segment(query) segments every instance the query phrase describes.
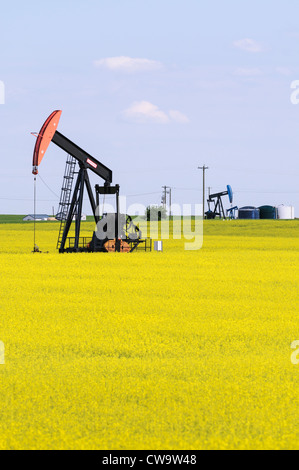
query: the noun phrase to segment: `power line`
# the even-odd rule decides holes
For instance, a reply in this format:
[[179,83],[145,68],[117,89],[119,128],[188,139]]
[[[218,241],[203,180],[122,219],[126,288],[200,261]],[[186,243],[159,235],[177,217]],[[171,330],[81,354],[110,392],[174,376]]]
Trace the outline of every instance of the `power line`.
[[186,191],[202,191],[198,188],[184,188],[172,187],[173,190]]
[[135,197],[142,196],[153,195],[160,194],[160,192],[152,192],[148,193],[144,193],[131,195],[126,195],[126,197]]
[[[0,200],[13,201],[19,202],[23,201],[28,202],[32,202],[32,198],[28,199],[20,198],[0,198]],[[55,198],[55,200],[53,199],[49,200],[51,199],[44,200],[46,199],[38,199],[38,202],[53,202],[57,200]]]
[[39,177],[43,183],[54,196],[59,199],[59,197],[48,185],[43,179],[39,173],[38,175]]
[[299,191],[268,191],[250,190],[238,190],[240,191],[235,191],[233,192],[237,194],[242,193],[248,193],[265,194],[299,194]]

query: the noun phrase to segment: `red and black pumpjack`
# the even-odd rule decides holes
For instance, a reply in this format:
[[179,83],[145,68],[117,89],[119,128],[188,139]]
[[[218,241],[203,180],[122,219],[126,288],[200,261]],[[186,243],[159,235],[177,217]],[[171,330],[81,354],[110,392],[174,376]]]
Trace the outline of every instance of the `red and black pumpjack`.
[[[48,117],[38,134],[34,134],[37,138],[33,156],[33,174],[37,175],[40,164],[51,142],[67,153],[67,160],[58,212],[56,218],[61,221],[57,245],[59,253],[72,252],[131,252],[141,248],[146,251],[151,251],[151,240],[147,238],[143,239],[141,231],[133,222],[131,217],[119,213],[119,201],[120,185],[112,185],[112,171],[107,167],[63,135],[57,130],[62,111],[56,110]],[[89,239],[85,237],[80,237],[84,192],[86,188],[97,229]],[[116,213],[103,216],[98,215],[99,195],[116,195]],[[88,171],[91,171],[104,180],[104,185],[95,185],[96,199],[94,196],[89,177]],[[69,238],[69,234],[73,220],[75,223],[75,236]],[[73,182],[77,173],[77,178],[73,191]],[[78,163],[79,171],[75,171]]]

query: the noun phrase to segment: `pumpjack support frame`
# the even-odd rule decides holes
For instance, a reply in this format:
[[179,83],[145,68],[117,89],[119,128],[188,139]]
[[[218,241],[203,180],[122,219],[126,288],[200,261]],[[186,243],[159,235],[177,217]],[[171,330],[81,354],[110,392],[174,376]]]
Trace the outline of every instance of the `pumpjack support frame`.
[[69,209],[67,218],[65,222],[65,225],[62,238],[61,243],[59,247],[59,252],[64,254],[67,238],[74,218],[75,216],[75,241],[73,250],[74,252],[79,251],[79,244],[81,225],[82,216],[82,212],[84,193],[86,187],[89,199],[93,214],[96,224],[99,222],[99,218],[96,212],[96,203],[93,194],[87,169],[83,164],[81,164]]
[[97,207],[99,207],[100,203],[99,199],[99,195],[115,195],[116,197],[116,209],[115,230],[115,251],[120,252],[121,246],[119,236],[119,201],[120,187],[118,184],[114,186],[105,185],[103,186],[96,185],[95,189],[96,191]]
[[212,211],[214,216],[214,218],[218,215],[221,219],[223,216],[224,220],[226,218],[223,205],[222,198],[223,196],[227,195],[227,192],[220,192],[222,193],[218,193],[210,195],[208,201],[209,210],[211,210],[211,206],[210,208],[211,203],[214,203],[214,210]]

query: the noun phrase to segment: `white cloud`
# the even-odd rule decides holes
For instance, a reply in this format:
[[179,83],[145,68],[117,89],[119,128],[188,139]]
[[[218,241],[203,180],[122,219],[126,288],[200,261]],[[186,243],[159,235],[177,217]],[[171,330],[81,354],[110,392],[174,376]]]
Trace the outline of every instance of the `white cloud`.
[[239,68],[235,71],[235,75],[242,77],[255,77],[263,75],[261,69],[257,68]]
[[157,70],[162,68],[162,64],[160,62],[143,58],[134,58],[123,56],[118,57],[114,57],[106,58],[94,61],[95,67],[100,68],[105,68],[114,71],[119,71],[128,73],[132,73],[146,71],[152,71]]
[[169,122],[169,117],[155,105],[149,102],[145,101],[138,102],[134,102],[128,109],[124,111],[123,115],[128,119],[137,122],[144,122],[149,121],[158,123],[163,124]]
[[187,116],[182,113],[179,111],[175,110],[171,110],[170,112],[169,110],[169,115],[172,120],[177,122],[180,123],[188,123],[190,122]]
[[140,101],[138,102],[134,102],[129,108],[125,110],[122,114],[125,119],[133,122],[142,123],[150,122],[155,123],[162,124],[166,124],[172,121],[179,123],[186,123],[190,121],[185,115],[178,111],[174,110],[169,111],[168,113],[163,111],[157,106],[147,101]]
[[243,50],[247,52],[256,53],[262,52],[263,50],[263,48],[261,44],[254,40],[252,39],[246,38],[244,39],[238,40],[233,43],[236,48]]

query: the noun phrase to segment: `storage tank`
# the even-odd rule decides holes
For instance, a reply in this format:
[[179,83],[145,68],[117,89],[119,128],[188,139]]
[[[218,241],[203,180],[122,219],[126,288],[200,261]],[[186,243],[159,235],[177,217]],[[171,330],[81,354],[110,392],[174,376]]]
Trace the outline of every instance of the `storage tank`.
[[260,211],[258,208],[250,206],[246,206],[244,207],[239,209],[239,219],[260,219]]
[[259,207],[260,213],[260,219],[277,219],[277,208],[273,206],[268,205],[264,205],[264,206]]
[[295,217],[294,208],[293,206],[289,206],[281,205],[279,206],[278,207],[278,219],[283,220],[293,220]]

